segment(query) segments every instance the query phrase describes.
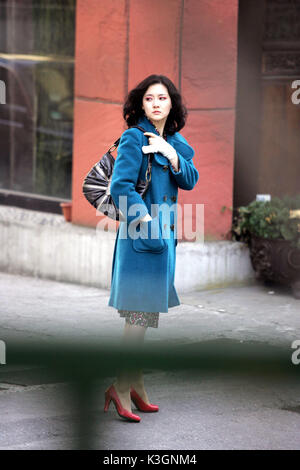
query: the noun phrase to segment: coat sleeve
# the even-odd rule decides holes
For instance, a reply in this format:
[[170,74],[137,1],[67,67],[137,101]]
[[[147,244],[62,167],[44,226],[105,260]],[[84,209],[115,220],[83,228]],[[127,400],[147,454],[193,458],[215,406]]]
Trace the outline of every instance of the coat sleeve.
[[199,175],[198,171],[195,167],[193,163],[193,159],[187,160],[177,151],[178,159],[178,172],[175,172],[170,161],[169,163],[170,169],[176,181],[179,188],[186,190],[192,190],[198,181]]
[[[141,149],[141,144],[137,129],[128,129],[122,134],[118,148],[118,151],[113,170],[110,189],[111,195],[116,205],[125,217],[128,224],[135,220],[137,221],[148,213],[149,213],[146,205],[139,193],[135,190],[142,162],[143,155]],[[124,198],[119,199],[122,195]]]

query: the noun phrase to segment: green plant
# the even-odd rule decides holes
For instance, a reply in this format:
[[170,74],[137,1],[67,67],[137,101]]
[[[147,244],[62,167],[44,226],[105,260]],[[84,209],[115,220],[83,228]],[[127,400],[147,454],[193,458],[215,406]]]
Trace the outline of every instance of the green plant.
[[281,198],[277,197],[273,197],[271,201],[252,201],[248,206],[242,206],[237,209],[237,214],[233,218],[231,233],[233,239],[247,243],[249,245],[252,234],[265,238],[276,239],[282,239],[290,241],[292,245],[300,249],[300,219],[292,216],[292,211],[299,211],[300,207],[300,194],[293,197],[289,196],[285,196]]

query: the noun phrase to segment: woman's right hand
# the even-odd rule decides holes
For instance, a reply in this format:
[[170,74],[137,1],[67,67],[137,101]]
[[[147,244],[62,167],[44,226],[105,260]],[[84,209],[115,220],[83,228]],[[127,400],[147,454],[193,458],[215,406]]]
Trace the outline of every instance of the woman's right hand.
[[167,245],[162,233],[160,220],[159,216],[152,218],[148,212],[142,219],[139,219],[140,233],[138,233],[138,237],[133,239],[133,250],[140,252],[158,253],[162,252],[166,249]]
[[144,217],[140,219],[140,221],[145,222],[152,220],[152,218],[148,212]]

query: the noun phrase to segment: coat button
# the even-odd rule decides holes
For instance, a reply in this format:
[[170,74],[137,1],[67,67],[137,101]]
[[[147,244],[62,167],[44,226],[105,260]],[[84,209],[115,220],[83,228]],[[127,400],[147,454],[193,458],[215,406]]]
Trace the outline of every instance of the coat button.
[[174,202],[176,202],[176,196],[171,196],[171,200]]
[[163,171],[167,171],[168,169],[168,165],[164,165],[163,167]]
[[167,195],[164,195],[163,198],[164,201],[167,201]]
[[171,224],[170,227],[173,232],[174,230],[174,224]]

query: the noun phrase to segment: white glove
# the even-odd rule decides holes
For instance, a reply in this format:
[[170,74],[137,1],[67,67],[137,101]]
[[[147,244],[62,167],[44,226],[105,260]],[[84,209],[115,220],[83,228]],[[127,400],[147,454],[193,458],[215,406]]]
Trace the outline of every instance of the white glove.
[[139,219],[140,221],[145,222],[152,220],[152,218],[148,212],[143,218]]
[[151,153],[155,153],[159,152],[160,153],[170,160],[175,157],[177,155],[176,151],[167,141],[163,139],[163,137],[157,135],[150,132],[147,132],[143,134],[149,136],[149,145],[147,146],[142,146],[142,151],[146,154]]

